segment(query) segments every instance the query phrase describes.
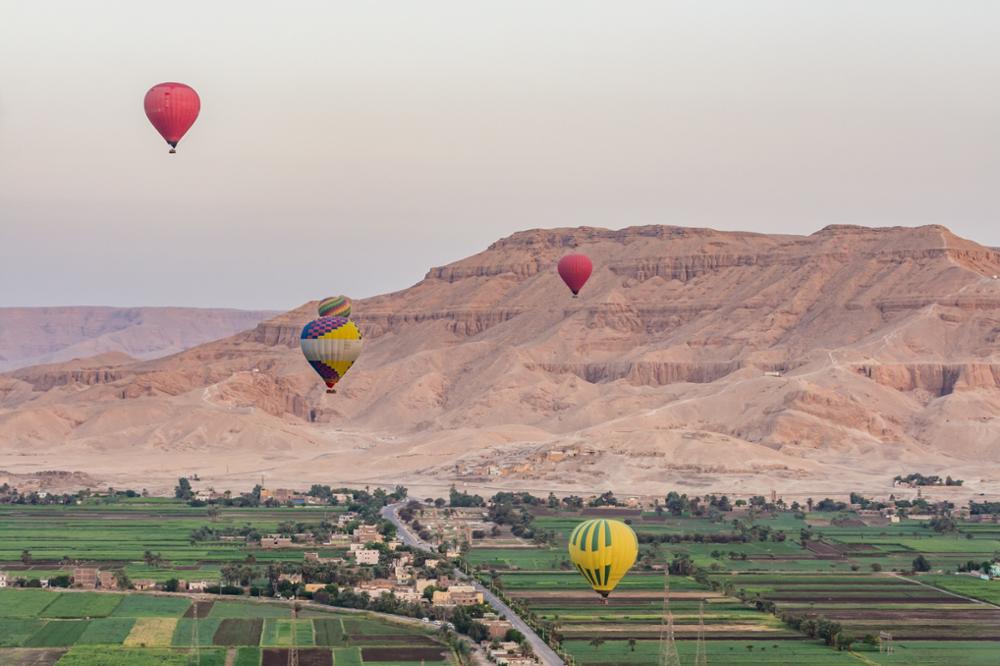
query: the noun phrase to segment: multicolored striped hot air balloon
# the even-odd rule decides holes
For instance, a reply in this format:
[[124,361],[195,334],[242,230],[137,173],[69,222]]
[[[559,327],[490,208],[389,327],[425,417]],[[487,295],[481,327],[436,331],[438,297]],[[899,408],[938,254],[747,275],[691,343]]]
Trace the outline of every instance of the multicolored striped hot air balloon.
[[593,519],[579,524],[571,533],[568,545],[570,560],[595,591],[605,597],[616,587],[635,562],[638,552],[638,544],[636,535],[630,527],[621,521],[605,519]]
[[327,393],[335,393],[335,386],[352,366],[362,351],[361,333],[355,323],[343,317],[321,317],[310,322],[303,328],[300,339],[302,352],[315,371],[321,376],[328,388]]
[[351,313],[351,300],[345,296],[340,295],[338,296],[325,298],[318,304],[318,312],[321,317],[328,317],[326,316],[349,318]]

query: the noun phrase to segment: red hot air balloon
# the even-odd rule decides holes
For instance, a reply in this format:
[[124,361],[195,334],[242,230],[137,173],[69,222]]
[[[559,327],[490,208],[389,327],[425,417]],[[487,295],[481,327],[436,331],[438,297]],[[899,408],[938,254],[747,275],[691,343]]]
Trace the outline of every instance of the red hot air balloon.
[[592,264],[589,258],[582,254],[570,254],[561,258],[558,264],[558,271],[560,276],[572,292],[575,298],[589,278],[592,272]]
[[181,83],[168,82],[155,85],[146,94],[144,101],[145,112],[150,122],[171,147],[170,153],[175,153],[177,144],[197,119],[200,109],[200,98],[193,88]]

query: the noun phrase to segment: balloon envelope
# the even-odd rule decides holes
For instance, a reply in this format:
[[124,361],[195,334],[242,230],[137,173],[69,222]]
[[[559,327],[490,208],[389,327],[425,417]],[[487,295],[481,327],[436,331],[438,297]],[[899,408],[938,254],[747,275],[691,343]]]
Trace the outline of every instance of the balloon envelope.
[[571,290],[574,295],[577,295],[589,278],[592,272],[592,264],[589,258],[582,254],[571,254],[563,257],[560,260],[557,267],[560,276],[566,284]]
[[568,545],[570,559],[594,590],[605,597],[615,588],[634,563],[638,552],[637,538],[633,530],[621,521],[605,519],[593,519],[579,524],[571,533]]
[[362,347],[361,334],[355,323],[343,317],[322,317],[308,323],[303,329],[300,338],[300,346],[305,357],[312,367],[322,377],[330,392],[351,367],[360,354]]
[[197,119],[200,109],[200,98],[193,88],[181,83],[167,82],[155,85],[146,94],[144,101],[145,112],[150,122],[173,149]]
[[351,300],[343,295],[325,298],[318,304],[318,312],[321,317],[332,316],[349,318],[351,313]]

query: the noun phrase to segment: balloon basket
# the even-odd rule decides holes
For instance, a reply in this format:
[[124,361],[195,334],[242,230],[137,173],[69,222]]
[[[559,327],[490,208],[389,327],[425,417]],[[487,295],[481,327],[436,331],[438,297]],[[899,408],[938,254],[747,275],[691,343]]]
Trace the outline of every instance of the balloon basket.
[[172,148],[168,151],[168,154],[176,154],[176,149]]
[[328,388],[326,392],[328,394],[335,394],[336,392],[336,390],[332,388]]

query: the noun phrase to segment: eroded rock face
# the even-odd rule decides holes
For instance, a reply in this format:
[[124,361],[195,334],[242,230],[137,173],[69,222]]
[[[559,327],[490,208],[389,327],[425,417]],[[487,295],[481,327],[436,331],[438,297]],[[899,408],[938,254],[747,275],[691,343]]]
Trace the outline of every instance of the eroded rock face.
[[[862,454],[903,466],[929,462],[936,451],[949,461],[1000,454],[1000,419],[983,418],[1000,397],[1000,252],[956,237],[943,227],[898,228],[828,227],[810,236],[782,236],[646,225],[617,230],[588,228],[521,231],[464,260],[430,270],[422,281],[403,291],[355,301],[353,311],[365,337],[365,352],[334,396],[327,396],[297,349],[301,328],[315,314],[315,302],[259,323],[245,332],[161,359],[140,361],[126,359],[30,368],[0,378],[0,446],[10,451],[58,438],[60,445],[81,441],[169,450],[175,435],[187,450],[241,445],[250,456],[339,441],[331,432],[371,433],[377,443],[351,464],[359,479],[400,468],[431,475],[482,465],[535,465],[506,460],[518,446],[543,451],[564,445],[613,446],[614,455],[659,460],[672,469],[767,471],[803,479],[835,461]],[[554,271],[559,257],[572,250],[590,255],[596,270],[578,299],[572,299]],[[589,484],[601,482],[601,466],[558,458],[551,474]],[[655,478],[655,471],[622,464],[619,473]]]

